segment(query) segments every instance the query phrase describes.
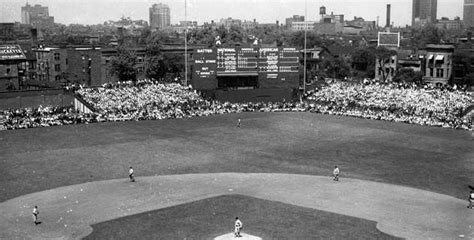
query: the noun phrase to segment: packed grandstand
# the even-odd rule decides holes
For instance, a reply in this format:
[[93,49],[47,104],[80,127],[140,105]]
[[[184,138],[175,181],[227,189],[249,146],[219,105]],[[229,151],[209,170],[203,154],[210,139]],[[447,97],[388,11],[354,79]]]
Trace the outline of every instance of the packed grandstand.
[[402,87],[390,84],[358,84],[343,82],[332,82],[318,89],[308,91],[300,101],[271,103],[258,102],[250,103],[222,103],[217,101],[205,99],[196,91],[190,87],[177,84],[166,84],[158,83],[148,80],[141,80],[135,83],[125,82],[106,84],[101,87],[80,89],[75,93],[93,107],[94,112],[87,114],[74,111],[74,107],[64,108],[46,107],[17,109],[0,112],[0,129],[14,129],[112,121],[148,120],[193,117],[242,112],[252,112],[256,111],[265,112],[308,112],[338,115],[440,127],[473,130],[472,117],[466,117],[467,110],[474,105],[474,94],[468,92],[418,88],[414,86],[410,87]]

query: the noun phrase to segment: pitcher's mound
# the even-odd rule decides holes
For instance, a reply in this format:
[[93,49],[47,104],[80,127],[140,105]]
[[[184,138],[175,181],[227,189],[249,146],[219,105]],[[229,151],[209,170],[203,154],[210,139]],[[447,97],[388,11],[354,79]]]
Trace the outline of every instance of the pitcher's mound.
[[216,240],[251,240],[262,240],[262,238],[255,236],[247,234],[242,232],[241,235],[241,237],[235,237],[234,233],[231,233],[219,236],[213,239]]

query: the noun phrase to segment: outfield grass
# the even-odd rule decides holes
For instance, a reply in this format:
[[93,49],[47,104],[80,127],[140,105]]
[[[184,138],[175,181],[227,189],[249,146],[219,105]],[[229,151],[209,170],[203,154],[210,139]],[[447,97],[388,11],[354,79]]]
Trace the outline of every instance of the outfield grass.
[[[198,118],[151,121],[106,123],[30,129],[0,132],[0,201],[30,193],[62,186],[92,181],[127,177],[128,166],[133,165],[137,176],[217,172],[271,172],[322,175],[330,175],[335,164],[340,167],[342,179],[346,177],[403,185],[450,195],[465,200],[469,184],[474,185],[474,141],[470,141],[470,132],[344,117],[304,113],[242,113]],[[237,118],[242,118],[242,128],[236,128]]]
[[235,217],[239,216],[243,223],[245,233],[260,237],[264,239],[383,239],[399,239],[383,233],[376,229],[376,223],[371,221],[322,211],[239,195],[225,195],[176,206],[126,217],[93,225],[94,231],[84,239],[86,240],[99,239],[103,240],[108,239],[212,239],[223,234],[232,232]]

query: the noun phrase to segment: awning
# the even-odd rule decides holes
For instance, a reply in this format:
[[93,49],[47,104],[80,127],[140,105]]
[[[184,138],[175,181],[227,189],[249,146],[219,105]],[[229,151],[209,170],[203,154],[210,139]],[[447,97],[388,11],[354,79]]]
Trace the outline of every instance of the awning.
[[435,59],[436,61],[440,61],[444,60],[444,55],[437,55]]
[[428,58],[428,60],[431,60],[432,59],[434,55],[432,54],[430,54]]

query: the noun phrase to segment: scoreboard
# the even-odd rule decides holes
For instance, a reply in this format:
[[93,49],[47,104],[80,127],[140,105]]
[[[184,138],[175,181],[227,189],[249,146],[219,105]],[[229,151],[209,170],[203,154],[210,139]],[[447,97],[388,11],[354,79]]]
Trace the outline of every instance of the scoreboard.
[[259,88],[296,88],[299,84],[299,64],[300,52],[295,48],[263,48],[255,47],[243,48],[221,48],[195,49],[193,55],[192,85],[197,89],[216,89],[218,85],[217,82],[222,79],[229,78],[236,79],[237,82],[239,78],[255,78],[258,82]]

